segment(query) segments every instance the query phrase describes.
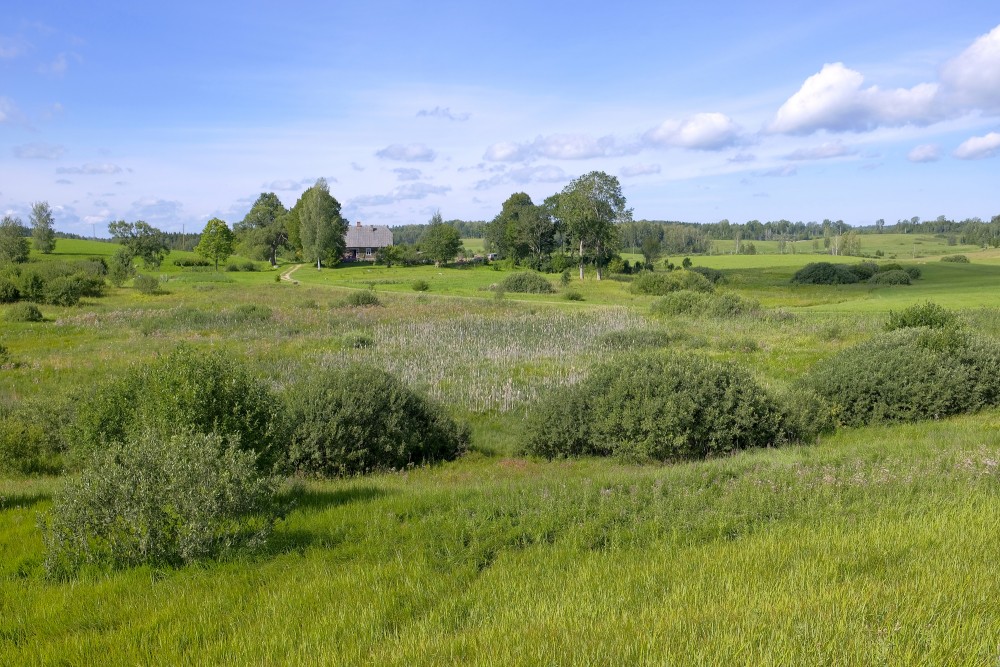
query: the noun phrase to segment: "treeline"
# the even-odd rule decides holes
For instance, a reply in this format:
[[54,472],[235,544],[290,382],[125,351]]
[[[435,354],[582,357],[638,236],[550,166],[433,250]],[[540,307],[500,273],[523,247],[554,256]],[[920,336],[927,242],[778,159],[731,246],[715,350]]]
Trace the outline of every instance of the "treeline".
[[[416,245],[427,228],[429,224],[408,224],[392,228],[393,238],[393,243],[397,245],[403,244]],[[458,231],[461,238],[483,238],[488,223],[484,221],[466,221],[458,219],[443,221]]]

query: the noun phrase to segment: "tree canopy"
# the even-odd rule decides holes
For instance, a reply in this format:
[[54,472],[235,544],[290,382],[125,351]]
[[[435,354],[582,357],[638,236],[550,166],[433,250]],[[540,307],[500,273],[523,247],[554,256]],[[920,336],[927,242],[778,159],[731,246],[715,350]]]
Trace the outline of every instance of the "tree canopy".
[[233,230],[244,255],[266,259],[274,266],[277,264],[277,255],[278,251],[289,246],[289,233],[286,225],[288,212],[274,192],[261,193],[243,220],[233,225]]
[[631,220],[631,209],[626,208],[626,201],[617,178],[600,171],[594,171],[573,180],[559,195],[554,214],[564,223],[569,238],[579,247],[579,262],[580,279],[584,277],[584,266],[588,257],[595,264],[598,281],[602,276],[602,266],[614,251],[619,241],[616,224]]
[[420,247],[424,254],[434,262],[436,266],[452,261],[462,248],[462,243],[460,235],[457,229],[444,222],[439,210],[432,217],[420,240]]
[[32,205],[30,217],[34,247],[39,253],[49,254],[54,251],[56,243],[53,214],[48,202],[37,202]]
[[315,185],[305,191],[292,210],[298,222],[298,230],[303,256],[310,261],[315,261],[319,270],[324,260],[330,263],[336,263],[345,250],[345,239],[348,223],[340,214],[340,204],[330,193],[326,180],[320,177]]
[[199,242],[195,249],[196,253],[214,262],[216,271],[218,271],[219,262],[224,261],[234,253],[234,237],[226,222],[218,218],[213,218],[207,222]]
[[27,239],[23,235],[24,229],[19,218],[5,215],[0,223],[0,263],[21,263],[27,261],[30,250]]
[[142,258],[148,268],[158,267],[169,251],[164,235],[160,230],[141,220],[131,223],[120,220],[109,223],[108,228],[112,237],[129,250],[132,256]]

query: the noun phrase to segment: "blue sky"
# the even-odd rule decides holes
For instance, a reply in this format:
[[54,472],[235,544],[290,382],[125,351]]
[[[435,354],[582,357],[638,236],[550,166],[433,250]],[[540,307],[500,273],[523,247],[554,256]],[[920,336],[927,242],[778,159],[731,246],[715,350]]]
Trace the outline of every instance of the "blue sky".
[[219,3],[58,2],[6,0],[0,25],[0,210],[26,218],[31,201],[49,201],[61,231],[103,235],[108,221],[142,219],[165,230],[199,230],[211,216],[238,222],[261,191],[275,191],[288,207],[319,177],[327,178],[348,219],[390,225],[425,222],[438,208],[446,218],[491,219],[509,195],[522,190],[539,202],[580,174],[599,169],[618,176],[636,218],[714,221],[842,219],[849,224],[869,224],[876,219],[990,217],[1000,213],[1000,10],[995,1],[955,3],[871,0],[859,3],[676,3],[515,2],[480,4],[467,2]]

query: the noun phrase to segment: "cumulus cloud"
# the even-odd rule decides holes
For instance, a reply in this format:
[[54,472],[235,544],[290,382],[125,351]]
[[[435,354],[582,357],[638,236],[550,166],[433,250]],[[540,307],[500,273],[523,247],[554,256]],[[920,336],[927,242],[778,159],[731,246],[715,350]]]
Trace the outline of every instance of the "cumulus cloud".
[[396,175],[398,180],[403,181],[415,181],[422,178],[422,173],[419,169],[413,168],[397,168],[392,170]]
[[992,111],[1000,111],[1000,24],[991,31],[980,37],[957,57],[946,63],[941,72],[941,80],[948,94],[954,97],[955,103],[964,107],[977,107]]
[[554,165],[540,165],[536,166],[528,166],[499,173],[488,179],[478,181],[474,187],[478,190],[486,190],[504,184],[514,183],[521,185],[526,185],[534,183],[562,183],[568,181],[569,177],[563,169]]
[[57,168],[56,172],[62,174],[93,175],[104,175],[117,174],[124,171],[120,166],[110,163],[89,163],[76,167],[61,167]]
[[639,164],[623,167],[619,173],[624,177],[633,177],[645,175],[659,174],[661,172],[661,168],[659,164]]
[[467,112],[461,112],[457,113],[453,112],[447,107],[442,108],[437,106],[432,109],[423,109],[417,112],[417,117],[437,117],[452,121],[460,122],[468,120],[472,115]]
[[991,132],[984,136],[978,137],[972,137],[965,141],[954,151],[953,155],[957,158],[965,160],[972,160],[989,158],[1000,155],[1000,133],[996,132]]
[[854,155],[857,152],[846,146],[838,141],[835,142],[827,142],[817,146],[798,149],[784,157],[789,160],[815,160],[828,159],[850,155]]
[[20,159],[57,159],[63,155],[65,151],[65,147],[61,145],[56,145],[39,142],[20,145],[13,148],[13,152],[14,156]]
[[484,155],[486,161],[521,162],[539,158],[573,160],[628,155],[638,153],[641,148],[638,144],[623,142],[612,136],[607,136],[596,138],[581,134],[556,134],[545,136],[537,136],[533,142],[520,144],[509,142],[499,142],[488,147]]
[[908,160],[915,163],[924,163],[937,161],[940,157],[941,150],[939,146],[935,144],[924,144],[917,146],[910,150],[907,156]]
[[864,78],[862,74],[839,63],[824,65],[820,72],[808,78],[799,90],[782,105],[767,129],[774,133],[805,135],[823,129],[833,131],[865,131],[881,125],[898,126],[909,124],[925,125],[941,119],[937,84],[923,83],[912,88],[884,91],[875,86],[863,88]]
[[390,193],[383,195],[371,195],[356,197],[348,202],[348,207],[365,207],[389,205],[408,200],[420,200],[432,195],[445,194],[452,189],[447,186],[437,186],[426,183],[409,183],[393,189]]
[[680,120],[669,119],[647,132],[644,137],[650,143],[664,147],[676,147],[700,150],[718,150],[732,146],[739,140],[740,128],[731,118],[721,113],[712,113],[699,113]]
[[375,153],[376,156],[382,159],[413,162],[430,162],[436,159],[436,154],[434,150],[423,144],[417,143],[409,144],[394,144],[380,150]]

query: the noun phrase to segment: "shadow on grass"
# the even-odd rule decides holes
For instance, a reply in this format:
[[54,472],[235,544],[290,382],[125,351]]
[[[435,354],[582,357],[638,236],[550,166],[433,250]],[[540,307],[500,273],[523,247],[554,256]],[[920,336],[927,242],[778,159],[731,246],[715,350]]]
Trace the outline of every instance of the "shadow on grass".
[[[281,495],[279,502],[288,503],[292,512],[316,513],[354,503],[369,502],[382,498],[397,492],[366,486],[356,488],[336,490],[321,490],[299,487],[290,489]],[[292,526],[287,525],[275,531],[266,550],[270,556],[293,552],[303,553],[307,548],[335,548],[349,539],[349,530],[344,526],[329,522],[322,522],[320,529],[311,529],[301,526],[299,521],[292,521]]]
[[0,511],[5,511],[11,509],[29,509],[40,503],[51,499],[51,494],[39,493],[14,493],[12,494],[0,496]]

